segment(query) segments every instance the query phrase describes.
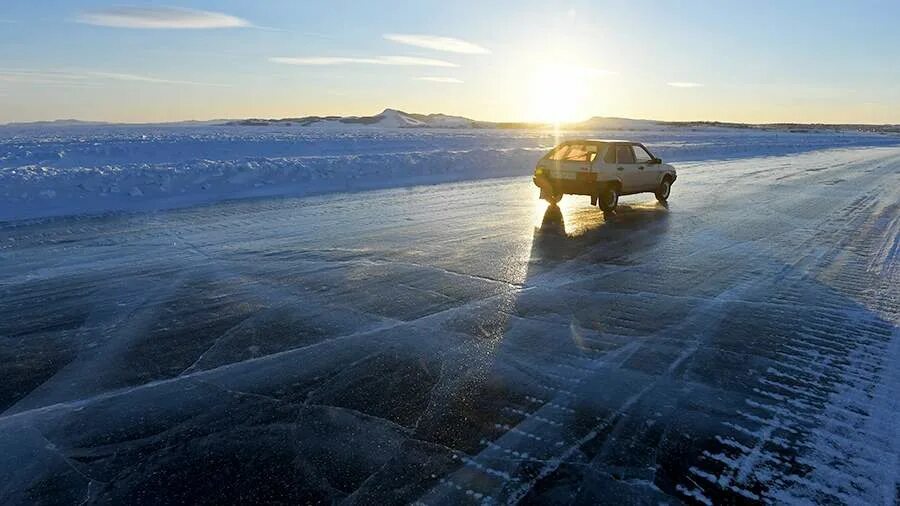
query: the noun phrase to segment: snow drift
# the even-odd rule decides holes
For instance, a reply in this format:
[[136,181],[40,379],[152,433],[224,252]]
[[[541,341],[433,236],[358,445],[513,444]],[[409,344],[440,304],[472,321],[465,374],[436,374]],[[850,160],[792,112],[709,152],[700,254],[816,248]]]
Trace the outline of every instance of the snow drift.
[[541,152],[535,149],[486,149],[465,151],[363,154],[359,155],[275,158],[253,158],[238,160],[195,160],[173,164],[129,164],[125,165],[63,168],[34,165],[28,165],[0,171],[0,220],[67,214],[74,211],[84,213],[112,210],[135,210],[181,206],[238,198],[283,195],[299,196],[333,192],[345,192],[401,186],[520,175],[527,172]]

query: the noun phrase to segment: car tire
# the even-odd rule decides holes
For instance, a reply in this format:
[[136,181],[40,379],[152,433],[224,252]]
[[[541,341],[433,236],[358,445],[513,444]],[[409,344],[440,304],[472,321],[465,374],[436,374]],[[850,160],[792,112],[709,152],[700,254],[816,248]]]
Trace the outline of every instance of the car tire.
[[548,195],[543,199],[545,200],[551,205],[555,205],[559,203],[562,199],[562,195]]
[[665,203],[670,196],[672,180],[668,177],[665,177],[660,184],[656,190],[655,195],[658,201]]
[[601,189],[600,193],[598,196],[598,205],[603,212],[611,212],[615,210],[617,206],[619,197],[619,192],[617,187],[612,184]]

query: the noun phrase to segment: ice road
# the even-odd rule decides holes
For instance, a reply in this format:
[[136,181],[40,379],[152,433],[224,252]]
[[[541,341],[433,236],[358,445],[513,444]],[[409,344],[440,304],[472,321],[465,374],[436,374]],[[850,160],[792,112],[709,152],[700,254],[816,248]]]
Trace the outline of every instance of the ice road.
[[605,217],[582,198],[567,197],[557,209],[538,201],[528,177],[304,198],[267,198],[153,213],[61,218],[0,226],[0,504],[342,502],[357,504],[646,503],[897,503],[900,464],[900,148],[834,149],[787,156],[682,164],[668,209],[645,195],[624,199],[617,214]]

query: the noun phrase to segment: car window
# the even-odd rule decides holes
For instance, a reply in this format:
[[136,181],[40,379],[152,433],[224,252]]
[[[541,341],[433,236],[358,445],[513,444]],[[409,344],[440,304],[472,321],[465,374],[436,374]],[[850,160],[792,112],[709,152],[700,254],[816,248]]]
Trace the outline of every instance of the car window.
[[567,161],[583,161],[592,162],[597,154],[597,146],[593,145],[572,145],[564,158]]
[[548,155],[547,160],[554,160],[558,161],[560,160],[564,160],[571,146],[569,145],[563,145],[556,148]]
[[598,146],[594,145],[574,144],[563,146],[552,152],[547,159],[557,161],[573,161],[592,162],[597,155],[598,151]]
[[634,153],[632,150],[631,146],[627,145],[617,145],[616,149],[617,157],[617,163],[622,164],[635,164],[635,159]]
[[616,151],[615,146],[609,145],[603,159],[605,163],[609,163],[614,164],[616,161]]
[[637,145],[632,146],[634,152],[635,158],[635,162],[641,164],[649,163],[653,157],[647,151],[643,146]]

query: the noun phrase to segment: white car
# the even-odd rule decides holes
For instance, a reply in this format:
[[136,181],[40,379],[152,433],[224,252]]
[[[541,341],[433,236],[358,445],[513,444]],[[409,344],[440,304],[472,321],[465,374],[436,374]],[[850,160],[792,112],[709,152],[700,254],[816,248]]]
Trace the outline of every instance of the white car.
[[653,192],[660,202],[666,202],[670,194],[672,183],[678,178],[675,169],[650,153],[641,143],[621,140],[570,140],[560,144],[539,160],[532,180],[540,189],[540,198],[552,203],[558,202],[564,194],[590,195],[592,205],[597,204],[604,211],[612,211],[617,207],[619,196],[647,192]]

